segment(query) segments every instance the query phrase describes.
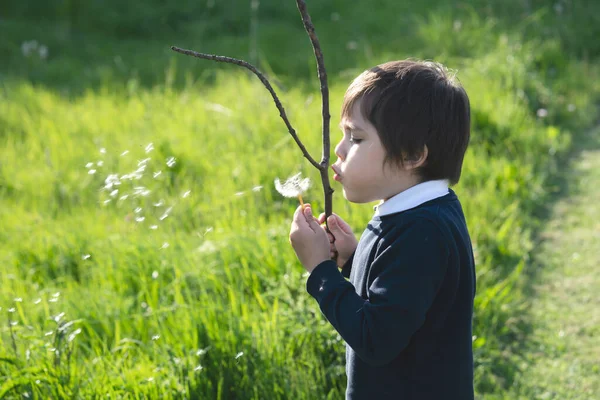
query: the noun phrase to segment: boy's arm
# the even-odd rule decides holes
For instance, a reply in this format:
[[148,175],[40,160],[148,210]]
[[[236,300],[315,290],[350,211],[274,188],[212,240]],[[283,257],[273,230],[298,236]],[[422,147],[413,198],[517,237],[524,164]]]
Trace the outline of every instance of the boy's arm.
[[350,347],[366,362],[373,365],[383,365],[392,361],[408,344],[412,335],[420,328],[442,282],[446,271],[448,252],[446,244],[439,229],[430,221],[422,220],[416,222],[391,243],[382,246],[370,268],[371,274],[375,273],[376,277],[368,289],[368,300],[364,300],[357,294],[353,285],[342,276],[334,261],[325,261],[314,269],[307,282],[307,290],[318,302],[322,312]]

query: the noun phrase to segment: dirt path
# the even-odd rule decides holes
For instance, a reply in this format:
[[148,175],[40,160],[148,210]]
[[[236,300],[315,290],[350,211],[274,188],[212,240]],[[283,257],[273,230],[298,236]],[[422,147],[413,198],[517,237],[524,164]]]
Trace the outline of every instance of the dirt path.
[[550,217],[541,233],[541,242],[535,252],[535,264],[536,272],[531,309],[533,331],[531,335],[532,349],[525,355],[524,374],[520,377],[508,398],[515,399],[600,400],[600,127],[579,138],[581,151],[569,164],[565,172],[564,180],[566,193],[552,207]]

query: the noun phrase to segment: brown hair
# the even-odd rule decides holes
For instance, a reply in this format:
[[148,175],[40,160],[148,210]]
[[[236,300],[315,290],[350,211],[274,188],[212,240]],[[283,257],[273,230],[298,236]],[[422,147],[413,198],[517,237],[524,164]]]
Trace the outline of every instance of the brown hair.
[[355,102],[361,100],[361,110],[364,118],[371,122],[376,129],[386,153],[385,163],[394,162],[402,166],[405,159],[414,159],[421,155],[425,145],[428,150],[427,160],[417,172],[423,181],[441,179],[448,179],[452,185],[459,181],[465,152],[470,138],[470,106],[468,96],[454,76],[442,65],[437,63],[411,60],[386,62],[364,72],[355,79],[346,91],[342,108],[342,118],[349,115]]

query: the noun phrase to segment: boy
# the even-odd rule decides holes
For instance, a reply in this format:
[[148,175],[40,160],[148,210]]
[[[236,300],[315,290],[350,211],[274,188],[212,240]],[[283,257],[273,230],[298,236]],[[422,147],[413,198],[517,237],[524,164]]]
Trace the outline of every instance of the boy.
[[366,71],[354,80],[345,94],[341,122],[344,135],[334,151],[338,158],[332,168],[348,202],[364,203],[380,200],[373,217],[358,242],[347,223],[336,215],[329,216],[328,222],[332,237],[323,229],[324,215],[314,218],[309,204],[296,210],[291,226],[290,241],[300,261],[308,272],[307,291],[318,301],[321,311],[346,342],[347,399],[452,400],[473,400],[472,314],[475,291],[475,270],[471,243],[460,202],[449,186],[458,182],[470,134],[470,108],[467,94],[440,64],[407,60],[386,63]]

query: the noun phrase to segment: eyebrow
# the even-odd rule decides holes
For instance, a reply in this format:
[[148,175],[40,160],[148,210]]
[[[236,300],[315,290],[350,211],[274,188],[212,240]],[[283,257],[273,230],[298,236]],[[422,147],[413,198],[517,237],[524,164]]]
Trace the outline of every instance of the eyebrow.
[[341,122],[339,124],[339,128],[342,130],[348,130],[358,132],[358,131],[362,132],[366,132],[365,130],[358,126],[352,124]]

